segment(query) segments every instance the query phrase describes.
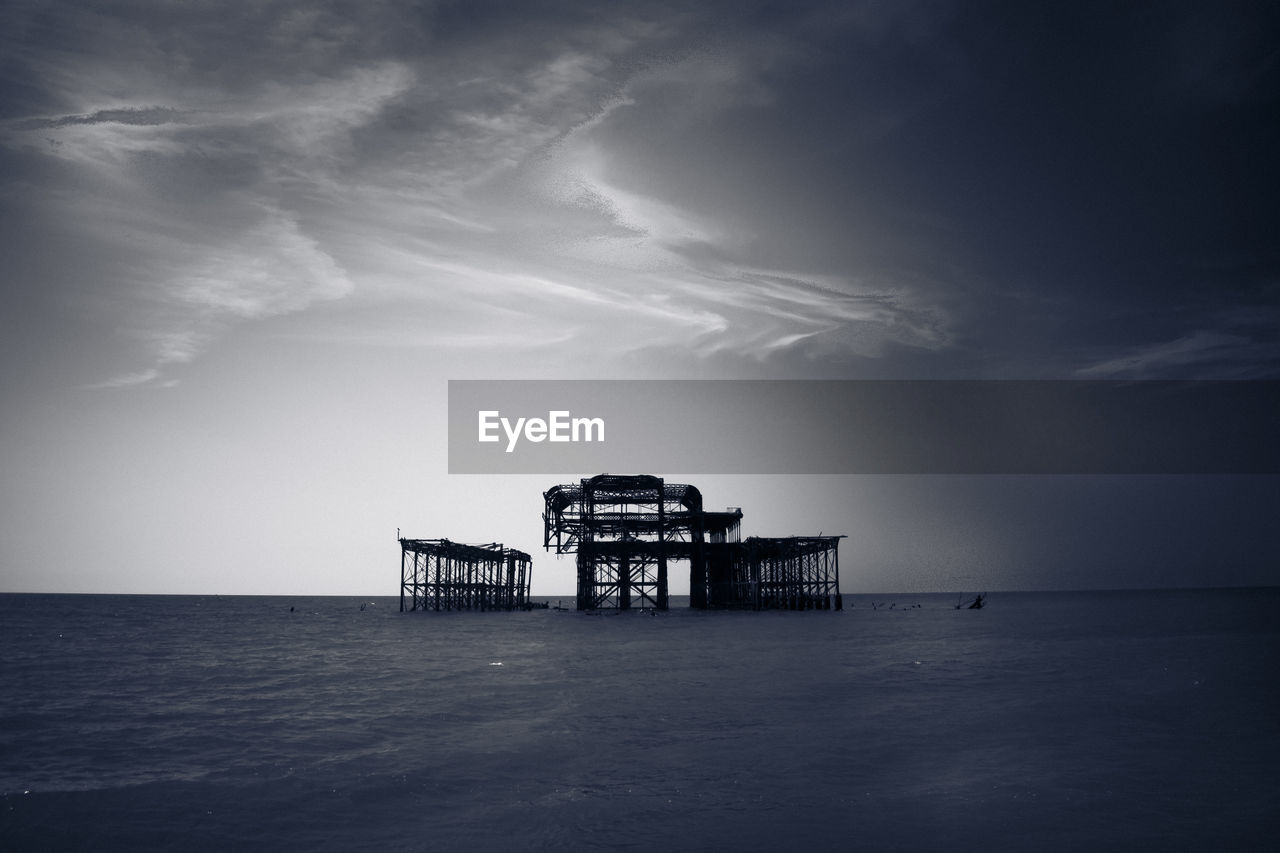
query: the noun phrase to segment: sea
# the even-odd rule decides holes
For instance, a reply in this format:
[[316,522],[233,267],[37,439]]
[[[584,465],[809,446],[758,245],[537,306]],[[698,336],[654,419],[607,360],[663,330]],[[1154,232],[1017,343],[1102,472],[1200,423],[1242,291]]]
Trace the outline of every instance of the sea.
[[400,612],[397,598],[0,594],[0,848],[6,851],[271,850],[339,851],[500,850],[1238,851],[1275,849],[1280,833],[1280,588],[989,594],[982,610],[956,609],[957,595],[845,595],[843,611],[693,612],[678,598],[667,612],[577,613],[568,595],[530,612]]

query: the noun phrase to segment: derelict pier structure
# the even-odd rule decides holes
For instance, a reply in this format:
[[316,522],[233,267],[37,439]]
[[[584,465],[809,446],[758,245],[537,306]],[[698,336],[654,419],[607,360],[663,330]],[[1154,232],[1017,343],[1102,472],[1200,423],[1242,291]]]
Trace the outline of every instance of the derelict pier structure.
[[668,572],[672,562],[686,562],[689,567],[691,607],[700,608],[794,609],[842,609],[838,573],[838,536],[740,539],[741,508],[705,511],[700,491],[692,485],[668,483],[653,475],[599,475],[575,484],[557,485],[544,493],[544,547],[559,554],[576,553],[578,610],[628,609],[635,605],[666,611],[669,605]]
[[515,549],[505,548],[500,544],[469,545],[452,542],[446,539],[430,540],[400,538],[402,552],[400,610],[513,610],[528,607],[531,573],[531,555]]
[[782,537],[778,538],[748,537],[737,554],[728,599],[723,606],[759,609],[842,609],[842,598],[839,588],[838,559],[838,543],[841,536]]

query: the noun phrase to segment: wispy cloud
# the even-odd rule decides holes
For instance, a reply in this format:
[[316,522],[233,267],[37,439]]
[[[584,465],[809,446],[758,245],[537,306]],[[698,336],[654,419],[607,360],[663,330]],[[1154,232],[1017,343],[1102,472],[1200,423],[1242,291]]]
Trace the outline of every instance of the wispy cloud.
[[136,108],[103,109],[88,115],[74,115],[51,118],[33,118],[21,120],[14,123],[15,130],[33,130],[45,128],[57,128],[75,125],[88,125],[109,123],[130,125],[153,126],[181,122],[184,115],[181,111],[166,107],[144,107]]
[[303,224],[310,199],[295,199],[300,180],[312,192],[333,187],[329,172],[350,156],[350,133],[369,121],[385,102],[409,86],[408,73],[396,65],[356,69],[344,77],[290,88],[268,87],[255,98],[215,109],[163,107],[101,109],[87,114],[23,119],[6,127],[9,145],[37,149],[77,170],[76,187],[57,189],[36,201],[65,223],[107,250],[95,292],[112,291],[110,300],[94,299],[116,315],[111,321],[149,350],[152,368],[124,372],[94,387],[126,387],[163,383],[167,368],[191,361],[228,324],[301,311],[318,301],[340,298],[353,292],[350,276]]
[[1152,379],[1163,378],[1242,379],[1261,378],[1273,373],[1266,365],[1275,363],[1280,357],[1280,342],[1264,340],[1238,330],[1231,331],[1201,329],[1173,340],[1129,348],[1119,355],[1105,359],[1078,369],[1075,374],[1081,378],[1104,379]]
[[[639,112],[659,115],[669,133],[695,132],[740,109],[768,110],[778,99],[769,74],[809,58],[785,36],[689,38],[672,15],[580,21],[534,40],[501,28],[431,50],[403,51],[384,29],[396,19],[373,10],[380,27],[352,29],[320,11],[265,18],[240,48],[226,22],[208,21],[210,39],[165,41],[148,23],[105,17],[102,44],[83,51],[45,52],[28,63],[63,112],[21,116],[3,127],[4,145],[65,166],[65,183],[46,188],[38,203],[102,250],[94,298],[112,324],[145,347],[145,370],[129,364],[103,387],[159,384],[216,342],[228,326],[294,313],[340,299],[436,305],[420,330],[422,346],[469,348],[486,337],[458,329],[506,326],[496,339],[578,340],[602,354],[623,355],[655,347],[682,347],[690,356],[731,355],[751,360],[796,350],[838,358],[876,355],[888,341],[932,350],[948,344],[947,317],[909,282],[833,269],[829,258],[810,267],[764,267],[748,250],[773,223],[752,211],[695,209],[626,171],[628,145],[654,148],[663,142],[626,130]],[[240,56],[255,73],[233,74],[217,45]],[[130,63],[111,64],[106,45]]]
[[99,382],[84,386],[86,390],[94,390],[136,387],[152,383],[160,377],[160,369],[152,369],[124,374]]
[[[803,269],[761,270],[745,256],[767,222],[754,222],[749,211],[726,210],[718,217],[689,209],[662,195],[625,188],[614,178],[621,166],[610,147],[611,123],[666,92],[660,82],[681,79],[688,115],[663,116],[673,125],[709,120],[706,112],[768,102],[759,82],[722,51],[712,60],[700,56],[643,72],[587,121],[567,131],[527,177],[530,186],[552,206],[583,212],[588,217],[576,232],[560,232],[554,248],[560,256],[576,259],[631,283],[633,291],[660,297],[671,312],[715,316],[694,339],[673,328],[694,355],[733,353],[761,360],[801,346],[826,356],[876,355],[887,341],[932,349],[948,345],[947,317],[939,307],[925,305],[921,295],[905,282],[879,281],[869,287],[850,274],[843,276]],[[653,347],[665,344],[676,334],[651,339]]]

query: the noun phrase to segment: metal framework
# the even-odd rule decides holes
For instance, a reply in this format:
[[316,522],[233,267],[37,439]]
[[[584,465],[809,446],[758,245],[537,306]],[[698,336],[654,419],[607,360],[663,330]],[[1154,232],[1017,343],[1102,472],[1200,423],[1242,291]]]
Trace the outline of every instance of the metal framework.
[[842,609],[842,597],[839,590],[838,547],[840,536],[818,536],[813,537],[760,538],[750,537],[743,543],[733,581],[730,606],[743,606],[758,609]]
[[428,540],[400,538],[402,550],[400,610],[512,610],[528,608],[531,577],[531,556],[518,550],[505,548],[500,544],[469,545],[452,542],[446,539]]
[[668,483],[653,475],[599,475],[575,484],[556,485],[544,493],[544,547],[559,554],[576,553],[578,610],[625,609],[637,606],[668,610],[668,569],[673,561],[688,561],[690,576],[690,605],[695,608],[714,607],[812,609],[842,608],[838,579],[837,547],[840,537],[796,537],[740,541],[741,508],[705,512],[700,491],[692,485]]
[[701,495],[694,486],[665,483],[662,478],[646,475],[628,476],[601,475],[569,485],[557,486],[544,493],[544,546],[559,553],[577,553],[577,608],[583,610],[610,608],[625,610],[637,605],[665,611],[669,607],[668,562],[690,552],[695,538],[701,539],[701,528],[695,529],[697,519],[701,517]]

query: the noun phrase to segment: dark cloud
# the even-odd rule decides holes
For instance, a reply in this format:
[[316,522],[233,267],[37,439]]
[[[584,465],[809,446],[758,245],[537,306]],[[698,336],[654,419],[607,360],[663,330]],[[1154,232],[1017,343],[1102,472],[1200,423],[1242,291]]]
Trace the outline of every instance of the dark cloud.
[[182,114],[179,110],[162,107],[99,110],[89,115],[63,116],[56,118],[35,118],[23,120],[15,123],[16,129],[25,130],[105,123],[115,123],[131,125],[150,126],[181,122]]
[[[1204,359],[1151,359],[1137,353],[1218,351],[1202,342],[1230,340],[1231,361],[1258,360],[1254,373],[1276,370],[1268,342],[1219,318],[1275,305],[1278,123],[1277,13],[1267,4],[1204,5],[831,4],[376,3],[261,3],[236,12],[190,4],[117,4],[108,11],[67,2],[11,9],[3,68],[9,133],[49,132],[43,151],[129,177],[133,188],[188,208],[180,217],[204,222],[200,199],[238,192],[312,228],[321,248],[351,231],[335,200],[413,184],[425,211],[492,231],[498,251],[544,272],[576,252],[608,265],[687,263],[678,301],[690,312],[718,311],[727,296],[765,280],[835,281],[850,298],[885,300],[935,332],[891,341],[926,345],[934,359],[900,361],[911,371],[973,370],[1067,375],[1136,357],[1151,369],[1199,371]],[[761,339],[826,359],[847,351],[849,370],[876,348],[840,345],[867,332],[836,301],[824,331],[816,317],[772,334],[745,317],[708,325],[731,337],[747,321],[740,350]],[[133,135],[74,137],[71,131],[114,127]]]

